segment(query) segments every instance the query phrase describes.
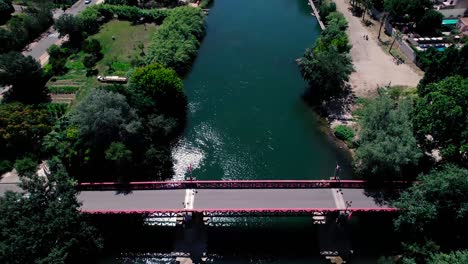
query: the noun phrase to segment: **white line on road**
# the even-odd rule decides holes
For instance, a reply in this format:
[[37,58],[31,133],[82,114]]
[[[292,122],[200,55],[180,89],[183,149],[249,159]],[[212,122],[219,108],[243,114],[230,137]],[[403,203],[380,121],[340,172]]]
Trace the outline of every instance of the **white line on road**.
[[331,190],[335,203],[337,209],[342,209],[342,210],[346,209],[346,207],[341,190],[339,189],[331,189]]
[[186,189],[184,201],[184,208],[187,209],[193,209],[194,207],[195,194],[195,190],[193,189]]

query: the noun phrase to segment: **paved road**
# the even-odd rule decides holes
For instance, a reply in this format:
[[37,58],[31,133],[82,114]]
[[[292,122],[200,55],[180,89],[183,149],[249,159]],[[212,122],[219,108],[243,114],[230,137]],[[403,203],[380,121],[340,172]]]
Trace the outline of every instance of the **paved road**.
[[[48,31],[44,33],[38,41],[30,44],[26,49],[28,49],[22,53],[26,56],[31,56],[41,63],[42,66],[47,62],[48,56],[46,52],[48,48],[54,44],[59,44],[61,41],[58,32],[51,27]],[[78,0],[75,4],[64,12],[61,10],[56,10],[54,13],[54,18],[56,19],[64,13],[75,15],[84,10],[87,6],[95,4],[97,1],[102,2],[98,0],[94,0],[89,4],[84,4],[85,0]]]

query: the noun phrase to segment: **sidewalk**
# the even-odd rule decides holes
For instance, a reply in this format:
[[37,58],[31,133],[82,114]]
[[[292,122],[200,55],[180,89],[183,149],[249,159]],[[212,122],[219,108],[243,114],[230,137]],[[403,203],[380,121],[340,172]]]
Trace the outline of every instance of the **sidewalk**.
[[[351,54],[353,62],[355,68],[355,72],[351,74],[349,82],[355,95],[359,97],[370,97],[376,95],[378,87],[385,86],[389,84],[393,86],[403,86],[416,87],[422,77],[406,64],[396,65],[391,55],[386,54],[378,44],[378,41],[371,31],[362,24],[362,18],[353,16],[349,8],[350,6],[347,0],[334,0],[337,6],[337,10],[343,14],[347,20],[349,25],[347,32],[350,42],[352,45]],[[369,41],[363,38],[364,35],[369,35]]]

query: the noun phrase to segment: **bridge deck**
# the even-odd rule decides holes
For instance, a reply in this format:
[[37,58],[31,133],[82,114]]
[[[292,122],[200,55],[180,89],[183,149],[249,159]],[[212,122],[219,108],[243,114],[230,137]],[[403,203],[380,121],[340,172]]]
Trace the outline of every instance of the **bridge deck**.
[[204,189],[195,191],[191,190],[137,190],[127,194],[118,193],[114,191],[82,191],[77,198],[83,203],[82,211],[107,213],[147,211],[148,212],[181,211],[185,209],[202,212],[219,211],[231,212],[255,210],[267,211],[306,210],[320,209],[341,210],[346,208],[345,201],[352,201],[352,208],[363,208],[375,210],[379,210],[393,207],[386,205],[378,205],[373,198],[365,195],[363,189],[342,189],[343,194],[335,189],[230,189]]
[[[78,193],[78,200],[82,203],[81,210],[90,213],[168,213],[172,214],[187,211],[207,212],[212,214],[221,213],[260,214],[266,212],[277,214],[288,214],[295,213],[304,214],[312,212],[319,212],[344,210],[348,207],[345,202],[351,201],[352,203],[349,209],[359,211],[391,211],[396,209],[386,204],[379,204],[373,198],[366,195],[364,189],[350,188],[337,189],[331,188],[310,188],[230,189],[177,189],[136,190],[125,192],[121,192],[114,190],[84,190]],[[0,197],[8,190],[19,192],[20,188],[14,184],[0,184]]]

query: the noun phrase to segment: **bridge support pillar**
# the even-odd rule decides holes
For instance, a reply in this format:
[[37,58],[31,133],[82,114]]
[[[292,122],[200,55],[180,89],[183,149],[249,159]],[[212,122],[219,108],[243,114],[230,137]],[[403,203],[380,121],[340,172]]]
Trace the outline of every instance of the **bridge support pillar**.
[[353,252],[351,245],[350,233],[350,227],[348,223],[347,218],[344,212],[331,213],[327,214],[326,217],[325,223],[318,227],[318,239],[320,250],[320,254],[322,255],[334,263],[346,263],[346,260],[350,258]]
[[186,213],[183,217],[182,225],[178,225],[177,228],[176,241],[174,251],[178,253],[185,253],[188,257],[180,257],[176,259],[179,263],[204,263],[207,249],[205,225],[203,219],[203,213]]

